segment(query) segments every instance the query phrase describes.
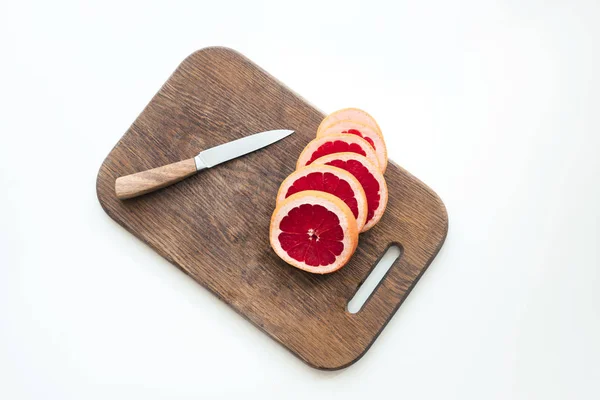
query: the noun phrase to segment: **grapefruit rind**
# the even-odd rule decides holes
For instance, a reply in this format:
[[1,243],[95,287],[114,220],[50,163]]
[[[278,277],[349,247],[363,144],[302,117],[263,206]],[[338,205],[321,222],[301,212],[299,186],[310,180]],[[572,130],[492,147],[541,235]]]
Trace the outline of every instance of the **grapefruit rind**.
[[[358,242],[358,231],[356,221],[349,207],[340,199],[328,193],[317,191],[303,191],[293,195],[278,204],[272,215],[270,226],[270,242],[273,249],[280,258],[287,263],[297,268],[311,273],[320,274],[327,274],[335,271],[343,267],[351,257],[356,249]],[[280,224],[283,218],[289,214],[291,210],[303,204],[320,205],[332,212],[338,217],[340,226],[344,234],[342,242],[344,248],[332,264],[325,266],[321,266],[315,267],[294,259],[283,249],[279,241],[279,235],[284,232],[280,229]]]
[[319,164],[317,165],[310,165],[295,171],[286,178],[281,184],[276,197],[276,203],[278,204],[285,200],[289,188],[297,181],[301,178],[313,173],[331,173],[346,181],[354,191],[358,209],[358,215],[356,218],[357,228],[360,232],[365,225],[368,209],[366,196],[361,184],[352,174],[343,169],[332,166]]
[[372,140],[377,155],[378,165],[379,169],[384,173],[386,169],[388,160],[387,153],[387,149],[383,138],[380,133],[376,131],[373,127],[351,120],[339,120],[328,126],[317,133],[317,138],[330,135],[336,135],[349,130],[354,129],[360,132],[363,137]]
[[325,117],[319,126],[317,130],[317,135],[325,128],[337,121],[344,120],[352,120],[372,127],[376,130],[379,135],[383,137],[382,131],[377,122],[369,113],[363,110],[356,108],[343,108],[345,109],[338,110],[332,113]]
[[356,160],[362,163],[369,171],[377,181],[379,185],[379,207],[375,210],[372,218],[366,222],[360,233],[365,232],[372,228],[382,217],[386,209],[388,198],[388,191],[385,179],[381,171],[364,157],[355,153],[334,153],[317,159],[313,164],[321,165],[323,164],[328,165],[329,162],[336,160],[348,161],[349,160]]
[[340,134],[332,134],[315,138],[312,141],[308,143],[298,158],[296,166],[296,170],[306,166],[316,151],[326,144],[338,141],[344,142],[353,145],[358,145],[365,154],[365,155],[371,162],[379,167],[379,163],[378,156],[369,142],[357,135],[338,133]]

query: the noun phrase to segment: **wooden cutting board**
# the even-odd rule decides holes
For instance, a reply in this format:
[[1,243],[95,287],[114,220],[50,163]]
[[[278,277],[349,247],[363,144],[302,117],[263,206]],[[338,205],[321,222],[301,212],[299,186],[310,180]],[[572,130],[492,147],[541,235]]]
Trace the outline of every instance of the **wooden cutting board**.
[[[97,194],[101,205],[108,215],[309,365],[321,369],[339,369],[349,366],[363,355],[402,303],[439,250],[446,236],[448,221],[444,205],[434,191],[391,161],[385,175],[389,189],[389,202],[384,217],[373,229],[361,235],[358,249],[349,263],[340,271],[324,276],[313,275],[296,269],[281,261],[270,248],[268,237],[270,219],[279,185],[294,169],[297,157],[305,145],[313,138],[324,115],[288,88],[239,53],[225,48],[205,48],[185,59],[135,121],[103,162],[97,178]],[[200,151],[253,133],[280,128],[296,130],[295,134],[264,149],[202,172],[171,187],[137,198],[121,201],[115,197],[114,184],[117,177],[192,157]],[[399,245],[403,252],[363,308],[356,314],[347,313],[347,304],[391,243]],[[394,133],[392,127],[387,127],[388,136]]]

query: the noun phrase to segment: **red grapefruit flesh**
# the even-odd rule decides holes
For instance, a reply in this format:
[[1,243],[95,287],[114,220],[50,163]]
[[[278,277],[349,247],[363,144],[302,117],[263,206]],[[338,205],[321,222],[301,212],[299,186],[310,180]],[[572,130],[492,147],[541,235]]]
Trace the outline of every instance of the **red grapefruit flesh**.
[[351,211],[357,222],[357,228],[359,231],[364,227],[367,217],[368,209],[366,196],[361,184],[352,174],[342,169],[326,165],[312,165],[299,169],[293,173],[284,180],[279,189],[276,200],[278,204],[288,197],[296,193],[309,190],[316,190],[332,194],[344,201]]
[[333,134],[317,138],[309,142],[298,158],[296,168],[298,169],[311,164],[318,158],[322,157],[329,154],[344,152],[351,152],[359,154],[366,157],[373,163],[378,165],[378,160],[377,155],[369,142],[357,135],[351,135],[341,134],[333,135]]
[[366,222],[361,232],[365,232],[374,226],[382,217],[387,205],[388,195],[387,186],[383,175],[379,169],[372,164],[364,157],[354,153],[335,153],[317,159],[314,163],[320,165],[324,164],[343,169],[349,172],[361,183],[367,199],[368,210]]
[[286,262],[295,267],[312,273],[323,274],[334,272],[344,266],[355,251],[358,241],[358,232],[355,218],[349,208],[342,200],[328,193],[317,191],[303,191],[290,196],[278,204],[271,218],[270,233],[270,243],[277,255]]
[[378,166],[383,173],[387,166],[387,149],[383,138],[379,132],[373,127],[351,120],[340,120],[320,130],[317,134],[317,138],[332,135],[345,134],[351,136],[358,136],[364,139],[371,144],[377,156]]

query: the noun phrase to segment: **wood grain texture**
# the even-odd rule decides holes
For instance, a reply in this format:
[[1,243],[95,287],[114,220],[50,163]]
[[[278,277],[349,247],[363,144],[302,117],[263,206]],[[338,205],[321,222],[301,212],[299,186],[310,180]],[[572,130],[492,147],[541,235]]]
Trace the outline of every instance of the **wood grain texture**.
[[[147,106],[104,161],[97,177],[97,192],[100,203],[108,215],[289,350],[311,366],[322,369],[339,369],[352,364],[366,352],[419,279],[439,250],[446,236],[448,221],[444,205],[433,191],[395,163],[390,162],[386,174],[390,199],[385,215],[373,229],[361,235],[356,253],[344,269],[329,275],[313,275],[289,266],[277,257],[268,244],[269,223],[279,185],[295,168],[295,162],[302,149],[315,135],[323,114],[240,54],[226,48],[206,48],[186,58]],[[266,148],[202,172],[166,189],[125,201],[118,200],[113,188],[117,177],[183,159],[221,143],[254,133],[278,128],[293,129],[297,133]],[[404,251],[358,314],[347,313],[347,303],[390,244],[398,244]]]
[[173,184],[196,173],[196,167],[194,157],[162,166],[128,175],[122,176],[116,179],[115,186],[115,194],[120,199],[127,199],[146,194]]

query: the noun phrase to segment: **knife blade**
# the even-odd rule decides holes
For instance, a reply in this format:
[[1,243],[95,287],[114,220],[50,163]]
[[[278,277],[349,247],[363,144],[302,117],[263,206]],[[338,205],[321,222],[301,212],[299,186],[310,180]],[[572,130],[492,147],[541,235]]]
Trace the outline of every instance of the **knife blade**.
[[152,169],[120,177],[115,180],[115,191],[117,198],[123,200],[139,196],[173,184],[204,169],[209,168],[268,146],[294,133],[292,130],[280,129],[258,133],[210,148],[201,152],[195,157]]
[[197,170],[214,167],[219,164],[252,152],[276,142],[292,134],[295,131],[289,130],[282,129],[278,130],[274,130],[258,133],[207,149],[199,153],[195,158]]

